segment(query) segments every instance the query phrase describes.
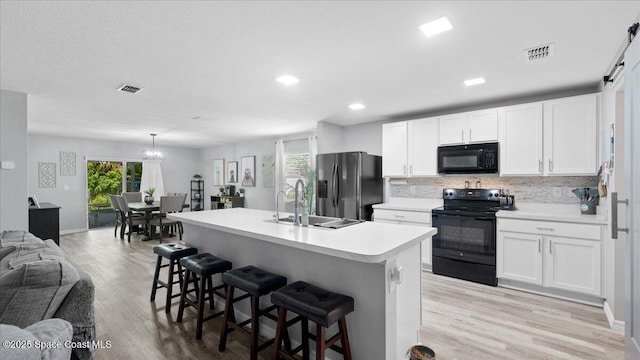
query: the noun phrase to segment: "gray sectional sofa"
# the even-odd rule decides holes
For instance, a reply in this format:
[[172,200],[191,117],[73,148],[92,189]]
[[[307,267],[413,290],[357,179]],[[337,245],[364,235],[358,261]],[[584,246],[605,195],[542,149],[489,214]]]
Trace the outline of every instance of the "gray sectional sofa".
[[74,348],[72,352],[72,359],[93,359],[93,347],[91,343],[95,338],[94,285],[89,275],[70,261],[66,253],[51,240],[42,240],[25,231],[1,231],[0,236],[0,324],[11,325],[21,328],[26,328],[43,320],[53,318],[65,319],[72,325]]

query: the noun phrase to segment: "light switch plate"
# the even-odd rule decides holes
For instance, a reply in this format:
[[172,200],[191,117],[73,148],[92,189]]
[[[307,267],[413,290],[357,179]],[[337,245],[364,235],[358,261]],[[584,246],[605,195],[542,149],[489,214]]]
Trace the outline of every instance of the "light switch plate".
[[0,168],[8,170],[15,169],[15,162],[13,161],[1,161],[0,164]]

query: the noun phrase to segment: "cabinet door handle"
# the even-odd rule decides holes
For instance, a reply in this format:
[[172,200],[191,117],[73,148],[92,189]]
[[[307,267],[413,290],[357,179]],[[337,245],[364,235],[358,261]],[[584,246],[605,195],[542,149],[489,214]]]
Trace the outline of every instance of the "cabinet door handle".
[[549,240],[549,254],[552,255],[552,240]]
[[542,173],[542,159],[539,159],[539,173]]
[[538,238],[538,252],[541,253],[541,238]]
[[550,173],[553,172],[553,164],[552,159],[549,159],[549,171]]
[[472,131],[473,130],[469,129],[469,142],[473,141],[472,140]]
[[409,174],[412,174],[413,172],[412,165],[409,165]]
[[397,218],[405,218],[405,216],[401,215],[393,215]]
[[462,143],[464,143],[464,130],[465,129],[461,130],[461,135]]
[[403,174],[407,174],[407,166],[405,165],[403,165]]
[[612,220],[611,229],[611,239],[618,239],[618,231],[624,232],[628,234],[630,230],[627,228],[618,228],[618,204],[623,204],[629,206],[629,200],[627,199],[622,200],[618,200],[618,192],[611,192],[611,222]]

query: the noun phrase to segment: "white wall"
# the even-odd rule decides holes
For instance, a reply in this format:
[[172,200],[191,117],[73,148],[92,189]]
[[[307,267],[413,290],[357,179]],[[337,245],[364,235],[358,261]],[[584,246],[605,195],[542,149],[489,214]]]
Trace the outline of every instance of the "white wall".
[[[29,138],[28,170],[29,174],[29,194],[35,194],[40,202],[50,202],[60,206],[60,232],[70,232],[82,230],[87,228],[87,218],[86,157],[119,160],[133,160],[142,161],[142,151],[148,147],[142,144],[61,137],[31,134]],[[196,149],[162,146],[155,147],[163,153],[165,158],[162,163],[165,192],[179,192],[190,193],[190,181],[193,175],[200,172],[199,156],[200,150]],[[38,162],[53,162],[57,163],[56,188],[38,188]],[[60,176],[59,151],[76,152],[76,176]]]
[[12,161],[16,164],[14,169],[0,169],[0,230],[19,229],[28,230],[27,181],[29,175],[27,168],[27,94],[0,90],[0,161]]
[[241,165],[241,158],[245,156],[256,156],[256,172],[255,176],[256,182],[256,187],[243,187],[240,182],[228,185],[236,185],[236,191],[241,187],[245,189],[245,207],[255,209],[267,210],[271,211],[275,210],[275,187],[264,187],[263,183],[262,168],[262,159],[264,155],[275,155],[275,144],[276,140],[291,140],[306,139],[315,133],[304,133],[302,134],[294,134],[283,137],[273,138],[222,145],[201,150],[200,159],[201,174],[205,182],[205,209],[210,209],[210,196],[219,193],[218,186],[214,186],[211,182],[213,178],[213,160],[218,159],[224,159],[226,172],[227,163],[231,161],[237,161],[240,175],[242,174]]
[[[618,192],[621,199],[626,198],[624,184],[624,80],[620,71],[620,75],[615,78],[615,83],[602,87],[601,106],[602,112],[601,131],[608,129],[610,123],[615,123],[615,156],[614,167],[611,174],[607,193]],[[625,320],[625,267],[626,237],[625,233],[620,232],[617,240],[611,238],[611,220],[609,216],[607,231],[605,233],[605,246],[604,250],[605,262],[605,295],[607,304],[615,320],[621,322]],[[626,223],[624,206],[619,206],[619,227],[625,227]],[[601,206],[610,212],[610,195],[605,201],[601,201]]]

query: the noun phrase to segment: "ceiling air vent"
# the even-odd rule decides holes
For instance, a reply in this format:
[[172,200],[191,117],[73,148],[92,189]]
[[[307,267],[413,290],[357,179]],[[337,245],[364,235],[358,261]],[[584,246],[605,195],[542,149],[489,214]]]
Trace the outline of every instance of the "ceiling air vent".
[[527,62],[532,62],[544,59],[549,57],[553,55],[554,51],[554,43],[544,45],[533,48],[525,49],[524,53]]
[[126,85],[122,85],[119,89],[118,87],[117,91],[124,92],[128,93],[135,94],[142,90],[141,88],[124,84]]

